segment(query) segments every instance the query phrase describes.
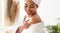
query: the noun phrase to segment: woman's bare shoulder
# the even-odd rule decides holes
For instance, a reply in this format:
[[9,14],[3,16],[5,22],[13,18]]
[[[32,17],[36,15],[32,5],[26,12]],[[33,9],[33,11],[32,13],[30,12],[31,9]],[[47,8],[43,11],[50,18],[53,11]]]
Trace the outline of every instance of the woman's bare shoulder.
[[36,15],[32,17],[32,19],[41,20],[40,16],[38,15]]
[[38,16],[40,15],[36,15],[32,17],[32,22],[36,23],[34,22],[38,23],[36,22],[41,22],[42,21],[40,17]]

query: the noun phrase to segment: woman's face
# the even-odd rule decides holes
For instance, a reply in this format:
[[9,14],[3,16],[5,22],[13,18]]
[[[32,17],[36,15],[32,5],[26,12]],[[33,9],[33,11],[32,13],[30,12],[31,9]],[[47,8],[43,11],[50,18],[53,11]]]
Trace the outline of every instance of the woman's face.
[[37,6],[33,1],[29,1],[27,0],[25,3],[25,7],[24,5],[26,13],[30,15],[34,14],[35,12],[36,14]]

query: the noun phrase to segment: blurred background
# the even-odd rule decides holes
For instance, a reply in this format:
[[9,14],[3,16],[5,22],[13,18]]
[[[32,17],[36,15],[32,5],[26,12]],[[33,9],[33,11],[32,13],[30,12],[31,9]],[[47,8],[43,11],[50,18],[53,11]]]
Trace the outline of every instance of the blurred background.
[[1,25],[3,25],[2,18],[2,0],[0,0],[0,32],[2,33],[3,26]]
[[1,25],[2,21],[2,6],[1,8],[2,4],[1,0],[0,1],[0,28],[2,24]]
[[[59,24],[60,26],[60,0],[41,0],[40,6],[39,7],[37,11],[39,15],[43,21],[45,25],[46,26],[51,25],[55,25]],[[4,28],[3,29],[4,25],[4,17],[3,19],[4,15],[5,9],[6,0],[0,0],[0,32],[2,32],[2,31]],[[19,0],[20,2],[20,18],[24,18],[21,16],[24,16],[26,14],[24,8],[24,0],[22,1],[23,0]],[[12,28],[14,27],[10,27],[8,28]],[[45,32],[47,33],[47,31]],[[20,21],[20,20],[19,19],[19,21]],[[15,26],[15,28],[16,28],[16,27]]]

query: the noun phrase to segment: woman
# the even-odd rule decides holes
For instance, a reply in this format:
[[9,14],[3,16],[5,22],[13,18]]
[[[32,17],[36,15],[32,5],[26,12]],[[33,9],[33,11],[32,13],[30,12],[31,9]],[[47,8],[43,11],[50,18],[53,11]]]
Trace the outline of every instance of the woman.
[[16,32],[17,33],[44,33],[44,25],[40,17],[37,13],[37,8],[39,7],[40,1],[41,0],[25,0],[25,6],[24,7],[27,14],[24,19],[23,24],[23,25],[18,28]]

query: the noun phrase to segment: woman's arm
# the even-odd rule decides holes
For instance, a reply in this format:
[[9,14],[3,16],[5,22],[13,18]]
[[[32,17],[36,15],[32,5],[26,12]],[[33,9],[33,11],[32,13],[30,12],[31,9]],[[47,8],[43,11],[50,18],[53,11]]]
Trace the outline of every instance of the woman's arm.
[[21,33],[24,29],[28,29],[31,24],[29,22],[25,22],[27,23],[24,23],[24,25],[19,27],[18,28],[16,32],[17,33]]

